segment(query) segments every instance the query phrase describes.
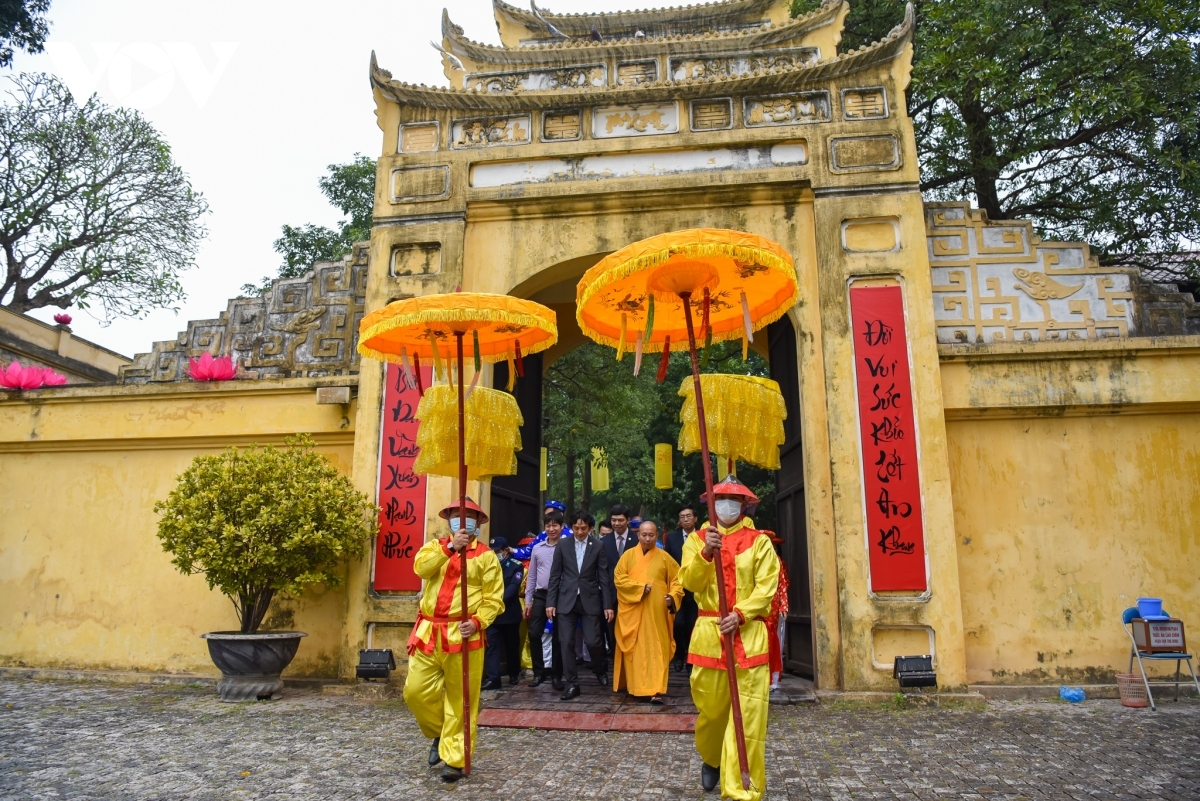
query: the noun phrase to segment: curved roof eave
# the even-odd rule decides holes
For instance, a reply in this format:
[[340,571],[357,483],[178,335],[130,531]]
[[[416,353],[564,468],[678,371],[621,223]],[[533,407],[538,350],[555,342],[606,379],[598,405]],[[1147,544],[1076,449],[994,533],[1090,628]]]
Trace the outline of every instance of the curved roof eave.
[[[630,11],[568,13],[555,13],[546,8],[537,9],[543,16],[568,33],[567,28],[578,31],[579,35],[587,35],[592,24],[609,22],[616,26],[625,27],[645,21],[664,21],[685,20],[697,14],[703,14],[707,19],[718,18],[732,22],[763,16],[776,4],[776,0],[716,0],[712,2]],[[500,0],[493,0],[494,11],[500,12],[532,28],[542,28],[542,23],[530,9],[521,8]]]
[[573,90],[531,91],[509,94],[493,94],[460,89],[410,84],[394,80],[388,71],[380,68],[373,57],[371,63],[371,82],[381,93],[399,103],[431,108],[444,108],[474,111],[511,113],[524,110],[559,108],[578,105],[632,104],[711,95],[713,86],[722,86],[730,94],[787,92],[818,86],[833,78],[853,74],[897,58],[911,40],[914,24],[913,6],[908,2],[903,22],[893,28],[885,38],[834,59],[816,64],[756,72],[732,78],[692,79],[579,91]]
[[455,54],[482,63],[524,66],[567,66],[582,57],[632,57],[665,54],[696,43],[703,43],[710,52],[719,53],[742,49],[773,46],[785,43],[834,21],[844,0],[825,0],[820,7],[809,13],[778,26],[765,27],[757,30],[699,34],[647,39],[618,39],[595,42],[586,37],[516,48],[508,48],[473,41],[465,36],[462,27],[453,23],[444,12],[441,33]]

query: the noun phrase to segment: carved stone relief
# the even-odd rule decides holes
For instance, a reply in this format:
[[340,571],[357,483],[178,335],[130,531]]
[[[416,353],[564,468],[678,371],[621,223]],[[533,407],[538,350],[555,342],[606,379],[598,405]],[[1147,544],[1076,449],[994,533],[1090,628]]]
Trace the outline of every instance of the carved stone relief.
[[311,273],[301,278],[275,280],[269,291],[258,297],[232,299],[218,319],[191,321],[175,340],[155,343],[149,353],[137,354],[132,363],[120,369],[118,384],[133,384],[187,381],[189,359],[207,353],[233,356],[239,369],[238,379],[263,379],[353,374],[358,372],[357,335],[364,308],[368,269],[368,243],[360,243],[340,262],[318,262]]
[[439,123],[435,122],[410,123],[401,126],[400,139],[400,151],[405,153],[437,151],[439,144]]
[[756,72],[763,72],[775,69],[788,69],[815,64],[819,58],[819,50],[815,48],[798,48],[790,50],[749,55],[726,57],[686,56],[670,58],[670,74],[673,81],[702,78],[736,77]]
[[1129,336],[1134,326],[1133,270],[1101,267],[1085,243],[1043,243],[1027,221],[989,222],[982,213],[964,204],[929,204],[926,208],[927,246],[932,270],[934,307],[938,342],[981,344],[997,342],[1089,339]]
[[830,145],[833,172],[848,172],[868,170],[881,170],[896,169],[901,165],[899,143],[893,134],[879,136],[832,138]]
[[843,90],[841,94],[842,100],[843,118],[847,120],[872,119],[882,119],[888,117],[888,108],[885,91],[882,87],[870,87]]
[[518,115],[516,116],[496,117],[454,121],[452,125],[452,148],[477,148],[502,145],[525,144],[530,142],[531,130],[530,115]]
[[581,129],[582,111],[578,109],[573,110],[546,112],[543,117],[542,141],[573,141],[581,138]]
[[440,197],[447,195],[449,191],[449,165],[437,165],[428,167],[399,168],[392,171],[392,203]]
[[690,102],[691,127],[693,131],[723,130],[732,128],[732,100],[727,98],[712,100],[694,100]]
[[493,94],[510,94],[522,91],[544,91],[560,89],[576,89],[590,87],[602,87],[607,85],[607,68],[604,63],[560,68],[520,71],[508,73],[489,73],[473,74],[466,76],[464,84],[465,88],[479,92]]
[[830,102],[828,92],[818,91],[767,97],[749,98],[744,99],[744,109],[746,125],[752,127],[801,124],[825,122],[830,121]]
[[676,133],[679,129],[679,117],[678,106],[675,102],[650,106],[617,106],[592,109],[592,135],[597,138],[610,138],[657,135]]
[[637,85],[654,82],[658,79],[659,64],[657,60],[643,60],[633,62],[619,63],[617,67],[617,85]]

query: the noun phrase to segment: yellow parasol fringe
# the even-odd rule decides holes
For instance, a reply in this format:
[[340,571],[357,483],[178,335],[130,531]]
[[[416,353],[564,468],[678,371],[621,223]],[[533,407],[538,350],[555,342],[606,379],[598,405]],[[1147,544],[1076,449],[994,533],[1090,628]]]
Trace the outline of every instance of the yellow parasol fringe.
[[[704,402],[710,451],[724,457],[754,464],[767,469],[780,468],[779,448],[784,442],[783,422],[786,417],[786,406],[778,384],[769,379],[752,376],[721,374],[705,374],[700,376]],[[678,394],[685,399],[680,415],[681,425],[678,448],[685,454],[700,451],[693,380],[690,376],[683,381]]]

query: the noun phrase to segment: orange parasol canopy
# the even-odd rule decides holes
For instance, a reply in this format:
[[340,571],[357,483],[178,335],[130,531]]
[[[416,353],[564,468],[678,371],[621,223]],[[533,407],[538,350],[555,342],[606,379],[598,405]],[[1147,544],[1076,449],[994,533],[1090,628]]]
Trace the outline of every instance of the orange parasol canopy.
[[584,274],[577,287],[577,319],[583,332],[599,343],[632,351],[639,334],[644,337],[653,297],[653,317],[650,336],[642,346],[647,353],[661,351],[667,338],[678,345],[687,341],[681,294],[688,291],[698,336],[700,332],[704,288],[710,291],[709,325],[713,342],[743,337],[747,313],[751,332],[779,319],[798,299],[798,287],[792,257],[777,244],[756,234],[722,229],[694,229],[667,233],[633,243],[607,256]]
[[[538,303],[505,295],[456,292],[423,296],[396,301],[365,316],[360,324],[359,353],[370,358],[400,363],[403,349],[410,358],[435,359],[451,357],[455,332],[477,335],[479,356],[484,363],[508,359],[518,347],[522,355],[537,353],[552,346],[558,338],[555,312]],[[473,354],[473,335],[465,338],[467,359]],[[438,343],[439,354],[434,355],[433,341]]]

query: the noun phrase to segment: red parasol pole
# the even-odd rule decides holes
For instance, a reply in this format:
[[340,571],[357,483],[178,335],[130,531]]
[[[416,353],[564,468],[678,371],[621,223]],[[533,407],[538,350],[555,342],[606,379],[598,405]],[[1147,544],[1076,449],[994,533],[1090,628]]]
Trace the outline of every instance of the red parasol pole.
[[[458,370],[457,392],[458,396],[458,447],[460,531],[466,531],[466,498],[467,466],[465,460],[465,452],[464,371],[463,332],[456,331]],[[462,666],[464,740],[464,775],[469,775],[471,766],[471,733],[469,652],[467,639],[463,639],[460,653]],[[469,622],[467,577],[468,573],[467,554],[468,546],[461,549],[461,600],[462,622]]]
[[[710,524],[716,525],[717,519],[715,508],[714,487],[702,393],[695,335],[690,306],[690,292],[679,293],[683,306],[688,340],[697,410],[697,421],[706,491],[707,505]],[[734,654],[734,634],[723,636],[723,648],[729,685],[732,718],[735,727],[736,741],[743,789],[750,789],[750,776]],[[717,549],[713,552],[718,594],[719,619],[723,620],[730,613],[723,571],[723,549]]]

